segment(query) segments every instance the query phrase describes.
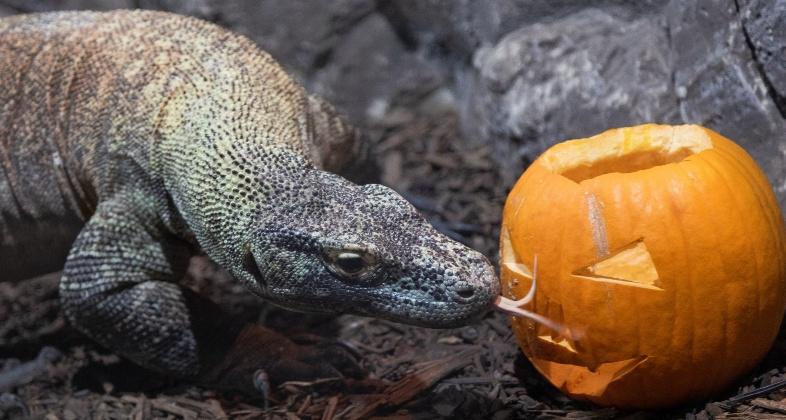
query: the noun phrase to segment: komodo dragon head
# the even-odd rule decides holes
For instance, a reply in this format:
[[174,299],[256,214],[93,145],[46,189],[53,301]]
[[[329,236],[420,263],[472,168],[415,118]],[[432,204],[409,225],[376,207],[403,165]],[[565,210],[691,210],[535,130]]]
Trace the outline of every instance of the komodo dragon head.
[[[307,311],[359,314],[427,327],[451,327],[463,325],[492,309],[501,287],[491,264],[483,255],[440,234],[400,194],[380,185],[357,185],[331,172],[346,163],[363,144],[328,104],[312,95],[301,99],[302,92],[281,72],[263,79],[251,78],[223,85],[193,97],[168,102],[162,137],[170,142],[161,146],[163,153],[184,164],[162,166],[172,188],[175,202],[187,218],[194,235],[207,254],[258,295],[285,308]],[[213,98],[213,93],[224,90],[238,95],[231,107]],[[237,71],[220,74],[232,81]],[[255,73],[270,73],[270,66]],[[189,144],[198,152],[183,150]],[[185,193],[179,192],[182,185],[189,187]]]
[[444,328],[463,325],[488,311],[499,294],[499,282],[489,261],[480,253],[450,239],[433,228],[411,204],[391,189],[380,185],[356,185],[336,175],[312,168],[298,175],[299,182],[282,187],[275,204],[265,205],[241,253],[242,263],[234,265],[233,275],[245,281],[255,293],[283,307],[311,312],[348,313],[371,316],[427,327]]

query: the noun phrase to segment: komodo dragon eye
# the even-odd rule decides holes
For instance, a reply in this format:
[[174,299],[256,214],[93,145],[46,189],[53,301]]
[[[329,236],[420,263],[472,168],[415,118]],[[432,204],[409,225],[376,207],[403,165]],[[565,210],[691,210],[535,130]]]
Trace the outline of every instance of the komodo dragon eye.
[[352,279],[359,278],[372,271],[376,263],[375,257],[371,254],[362,250],[356,249],[352,248],[336,249],[328,249],[325,253],[324,258],[327,268],[336,275],[342,277]]

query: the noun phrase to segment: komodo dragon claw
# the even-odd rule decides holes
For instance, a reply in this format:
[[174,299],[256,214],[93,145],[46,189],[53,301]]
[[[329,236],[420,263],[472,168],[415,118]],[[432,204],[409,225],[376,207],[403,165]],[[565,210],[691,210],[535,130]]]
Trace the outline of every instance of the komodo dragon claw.
[[263,408],[267,410],[269,406],[270,387],[270,382],[268,374],[262,369],[256,370],[253,375],[253,382],[254,386],[259,392],[264,402]]

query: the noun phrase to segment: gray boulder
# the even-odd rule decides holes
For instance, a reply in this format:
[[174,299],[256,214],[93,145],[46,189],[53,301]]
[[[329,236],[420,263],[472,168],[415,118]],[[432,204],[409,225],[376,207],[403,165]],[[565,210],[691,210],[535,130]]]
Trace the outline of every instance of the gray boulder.
[[738,142],[754,157],[767,174],[783,209],[786,202],[786,123],[767,87],[768,83],[760,69],[763,64],[756,60],[749,47],[736,6],[733,1],[692,2],[694,1],[673,1],[668,10],[668,23],[672,34],[671,45],[674,56],[674,82],[680,97],[679,109],[681,121],[705,125]]
[[548,23],[536,23],[511,32],[494,45],[478,48],[473,60],[475,73],[470,88],[464,96],[468,102],[463,120],[470,137],[479,141],[493,141],[499,163],[509,168],[502,172],[514,179],[525,166],[550,145],[565,139],[588,136],[612,127],[631,125],[649,121],[678,122],[677,99],[671,84],[671,60],[667,34],[662,19],[643,18],[627,21],[598,9],[586,9]]
[[781,3],[763,5],[753,1],[741,12],[732,0],[672,1],[660,8],[652,8],[636,13],[619,13],[620,8],[585,8],[564,16],[524,26],[507,34],[494,44],[481,46],[474,54],[472,68],[462,76],[465,82],[457,85],[463,99],[462,121],[470,140],[493,143],[499,164],[505,167],[506,182],[512,182],[530,161],[555,142],[595,134],[608,128],[652,122],[667,123],[695,123],[709,127],[738,142],[754,157],[767,174],[784,208],[786,203],[786,123],[778,106],[784,104],[780,89],[784,79],[783,55],[768,51],[782,51],[784,11]]
[[746,0],[741,3],[745,5],[740,12],[743,22],[743,27],[749,46],[753,48],[753,53],[758,64],[764,80],[779,109],[782,116],[786,116],[786,0]]

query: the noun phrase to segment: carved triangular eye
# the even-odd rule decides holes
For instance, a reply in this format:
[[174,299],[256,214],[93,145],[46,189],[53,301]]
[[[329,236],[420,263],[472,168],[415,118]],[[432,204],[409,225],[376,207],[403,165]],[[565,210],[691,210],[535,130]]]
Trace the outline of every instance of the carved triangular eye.
[[573,274],[578,277],[596,281],[627,284],[631,286],[640,287],[657,290],[662,290],[660,287],[659,276],[651,256],[643,240],[643,238],[629,245],[613,252],[608,256],[589,265],[575,270]]

